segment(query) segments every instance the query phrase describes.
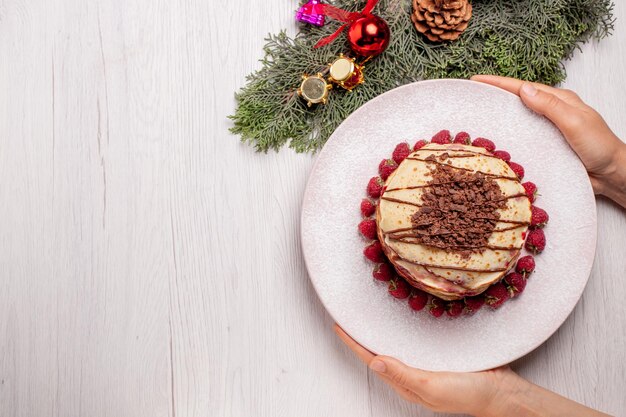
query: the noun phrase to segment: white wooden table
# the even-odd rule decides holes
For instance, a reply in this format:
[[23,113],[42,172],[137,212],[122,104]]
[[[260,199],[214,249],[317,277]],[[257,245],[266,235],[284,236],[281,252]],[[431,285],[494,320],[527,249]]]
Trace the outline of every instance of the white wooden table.
[[[299,206],[314,157],[286,150],[261,156],[229,134],[226,116],[234,110],[233,92],[244,84],[244,76],[257,67],[265,34],[293,27],[294,1],[188,1],[0,0],[0,416],[85,416],[148,417],[165,416],[431,416],[430,411],[404,403],[367,371],[334,337],[330,320],[311,286],[302,259],[298,233]],[[574,399],[616,415],[626,415],[626,283],[626,212],[607,201],[598,201],[599,238],[597,259],[583,298],[562,328],[539,349],[512,365],[522,376]],[[597,45],[586,45],[568,65],[568,85],[598,109],[622,139],[626,137],[626,80],[626,4],[618,1],[615,10],[618,19],[615,36]]]

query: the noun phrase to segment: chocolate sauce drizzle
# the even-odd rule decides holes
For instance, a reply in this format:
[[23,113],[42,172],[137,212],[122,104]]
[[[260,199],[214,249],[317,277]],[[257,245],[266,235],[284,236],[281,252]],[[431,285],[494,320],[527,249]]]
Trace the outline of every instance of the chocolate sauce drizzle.
[[502,159],[494,155],[489,153],[483,153],[467,149],[438,149],[420,148],[412,153],[417,153],[426,151],[430,153],[437,152],[447,153],[449,157],[466,157],[464,156],[457,156],[462,154],[455,154],[451,152],[458,152],[467,154],[471,154],[467,157],[476,156],[480,156],[490,158]]
[[[449,246],[445,249],[457,251],[463,251],[481,249],[499,250],[506,251],[513,251],[520,250],[522,246],[516,247],[512,247],[500,246],[485,244],[487,245],[477,246],[468,245],[458,246]],[[416,236],[412,234],[408,235],[392,235],[388,235],[390,240],[396,241],[404,243],[412,243],[421,244],[421,242],[417,241]]]
[[[519,182],[518,178],[491,174],[455,166],[445,161],[451,158],[466,158],[479,157],[498,158],[495,156],[468,150],[423,149],[418,151],[428,151],[432,154],[425,158],[417,158],[414,154],[406,159],[424,162],[431,166],[431,179],[427,184],[385,190],[382,200],[414,206],[418,208],[411,218],[413,226],[390,230],[385,233],[389,239],[410,244],[420,244],[458,253],[466,259],[473,253],[489,250],[518,251],[520,247],[502,247],[488,244],[489,238],[493,232],[502,232],[528,226],[530,222],[500,219],[499,210],[505,208],[509,199],[527,196],[522,192],[510,196],[504,195],[495,180],[499,179]],[[426,268],[440,268],[470,272],[505,272],[509,267],[484,269],[437,265],[403,259],[406,262]],[[384,195],[388,192],[421,188],[426,190],[422,195],[421,204]],[[513,226],[496,228],[496,223],[505,223]]]
[[415,229],[410,236],[416,243],[439,248],[448,251],[463,248],[460,252],[462,257],[469,257],[472,252],[487,247],[489,238],[500,216],[498,210],[505,208],[507,199],[496,182],[482,173],[451,166],[445,162],[449,157],[449,153],[444,153],[439,156],[431,155],[424,160],[436,165],[431,171],[431,184],[444,183],[449,185],[429,189],[422,194],[423,205],[412,215],[411,220]]
[[508,267],[499,268],[483,269],[462,267],[431,264],[422,262],[418,262],[402,259],[404,261],[415,265],[420,266],[426,269],[429,268],[435,268],[455,270],[465,272],[489,273],[490,272],[502,272],[508,270]]
[[[424,162],[432,162],[439,165],[451,167],[455,169],[472,173],[478,173],[473,170],[468,168],[460,167],[445,163],[436,160],[428,160],[431,156],[434,157],[434,155],[432,155],[424,159],[412,157],[408,157],[405,159]],[[517,177],[503,176],[494,175],[494,174],[480,172],[483,176],[488,177],[495,179],[499,178],[504,179],[517,180]],[[445,153],[437,158],[444,159],[441,157],[445,156],[445,160],[451,157]],[[478,156],[477,154],[473,157]]]
[[[384,200],[401,204],[412,205],[412,206],[421,207],[424,205],[420,204],[391,197],[382,196],[381,199]],[[526,193],[520,193],[512,195],[506,196],[501,200],[497,200],[500,201],[504,201],[515,198],[522,197],[526,197]],[[392,190],[387,190],[390,191]]]
[[[451,158],[471,158],[480,156],[485,157],[499,159],[498,157],[473,151],[465,150],[459,150],[459,152],[465,152],[469,154],[449,154],[450,150],[438,149],[419,149],[413,153],[415,153],[426,150],[433,152],[443,152],[443,154],[439,155],[438,159],[445,160]],[[429,157],[423,159],[412,156],[407,157],[406,159],[428,163],[432,162],[438,164],[452,167],[456,169],[473,173],[474,171],[471,169],[460,167],[438,161],[434,155],[430,155],[436,159],[429,159]],[[428,183],[420,185],[397,188],[390,188],[385,191],[394,191],[424,188],[447,185],[454,182],[435,182],[431,181]],[[516,182],[520,180],[515,176],[504,176],[481,172],[485,176],[494,179],[508,180]]]

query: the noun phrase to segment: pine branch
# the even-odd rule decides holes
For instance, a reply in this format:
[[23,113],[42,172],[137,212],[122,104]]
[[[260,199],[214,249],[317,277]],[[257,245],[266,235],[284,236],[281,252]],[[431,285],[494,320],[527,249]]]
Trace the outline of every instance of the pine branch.
[[[598,40],[611,34],[614,23],[611,0],[473,0],[473,18],[464,34],[456,41],[446,44],[431,44],[415,30],[410,19],[412,7],[411,0],[381,0],[374,11],[389,23],[392,35],[390,45],[384,53],[365,65],[365,83],[351,92],[333,89],[327,104],[308,108],[296,93],[303,74],[313,74],[325,70],[326,65],[341,53],[349,50],[343,36],[324,48],[312,49],[318,40],[334,32],[341,23],[329,21],[322,29],[304,24],[295,38],[290,38],[283,32],[267,37],[261,69],[247,77],[248,84],[235,95],[238,106],[234,115],[230,116],[233,122],[232,132],[241,136],[241,140],[252,145],[259,151],[277,150],[287,144],[297,152],[314,152],[320,149],[339,124],[350,114],[367,101],[395,87],[418,80],[433,78],[467,78],[478,73],[491,73],[554,85],[564,80],[566,76],[562,61],[571,57],[575,48],[592,38]],[[365,3],[348,0],[334,0],[332,4],[348,10],[360,10]]]

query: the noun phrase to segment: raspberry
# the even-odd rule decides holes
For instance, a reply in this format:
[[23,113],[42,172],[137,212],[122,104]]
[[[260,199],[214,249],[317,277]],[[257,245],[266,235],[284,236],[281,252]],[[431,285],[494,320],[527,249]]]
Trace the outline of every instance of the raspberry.
[[540,208],[535,206],[531,206],[531,221],[530,228],[542,228],[548,223],[549,217],[546,211]]
[[523,188],[524,186],[525,192],[531,203],[535,201],[537,194],[537,187],[534,183],[530,182],[524,182],[526,183],[522,183]]
[[466,132],[458,132],[454,138],[453,143],[460,144],[469,145],[471,144],[471,140],[470,135]]
[[485,302],[494,309],[500,307],[503,303],[509,299],[509,293],[506,287],[502,282],[497,282],[499,283],[494,284],[487,289],[485,293]]
[[376,263],[384,262],[386,259],[382,249],[382,247],[379,241],[376,241],[365,247],[363,253],[366,258],[373,262],[378,262]]
[[409,298],[408,303],[411,309],[418,311],[422,310],[426,305],[428,301],[428,294],[421,290],[413,289]]
[[364,219],[359,223],[358,228],[361,234],[366,238],[371,240],[376,239],[377,235],[376,220],[372,219]]
[[369,181],[367,188],[367,192],[370,197],[375,198],[379,198],[381,194],[384,183],[381,177],[372,177]]
[[400,164],[411,152],[410,148],[408,143],[404,142],[399,144],[398,144],[394,150],[392,155],[392,159],[398,164]]
[[508,274],[504,279],[507,284],[508,284],[507,288],[509,292],[510,297],[513,298],[519,294],[522,293],[526,285],[526,281],[525,277],[521,274],[516,272],[511,272],[513,273]]
[[525,244],[527,250],[535,254],[541,253],[545,249],[546,241],[545,235],[543,229],[534,229],[529,232]]
[[403,299],[408,297],[410,293],[410,289],[408,284],[402,279],[398,278],[399,279],[393,279],[389,281],[388,292],[394,297],[398,299]]
[[444,314],[445,310],[445,303],[440,299],[436,297],[433,297],[430,302],[428,306],[429,313],[435,317],[440,317]]
[[364,217],[368,217],[374,214],[376,209],[376,208],[374,204],[371,200],[367,199],[363,199],[360,206],[361,212]]
[[450,317],[456,317],[462,314],[464,309],[464,303],[461,301],[455,300],[457,301],[451,301],[447,303],[446,312]]
[[483,295],[476,295],[478,296],[468,297],[464,298],[465,303],[465,307],[468,312],[471,313],[478,311],[485,303],[485,299]]
[[387,263],[380,263],[375,266],[372,274],[375,279],[381,281],[390,281],[394,275],[394,271],[392,267]]
[[447,144],[451,143],[451,135],[449,130],[441,130],[432,137],[431,140],[432,143],[441,144]]
[[533,256],[529,255],[520,258],[517,262],[515,270],[516,272],[525,276],[526,277],[534,271],[535,267],[535,262]]
[[382,180],[387,180],[388,177],[396,170],[398,166],[396,162],[392,159],[383,159],[379,165],[379,173]]
[[511,156],[508,152],[501,150],[497,150],[493,152],[493,155],[507,162],[511,160]]
[[429,143],[428,142],[428,141],[422,139],[416,142],[413,148],[413,151],[416,151],[420,149]]
[[490,140],[485,138],[481,137],[477,138],[472,142],[472,146],[481,147],[482,147],[489,151],[489,152],[493,152],[494,151],[496,147],[494,143]]
[[510,167],[514,172],[520,181],[523,179],[525,173],[524,169],[521,165],[511,161],[508,161],[508,164]]

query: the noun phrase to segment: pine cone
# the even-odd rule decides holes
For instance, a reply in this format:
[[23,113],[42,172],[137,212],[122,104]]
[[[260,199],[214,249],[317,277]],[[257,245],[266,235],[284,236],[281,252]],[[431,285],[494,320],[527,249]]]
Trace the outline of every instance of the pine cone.
[[472,7],[468,0],[413,0],[413,7],[414,11],[411,17],[416,29],[430,40],[437,42],[456,40],[467,27],[472,14]]

